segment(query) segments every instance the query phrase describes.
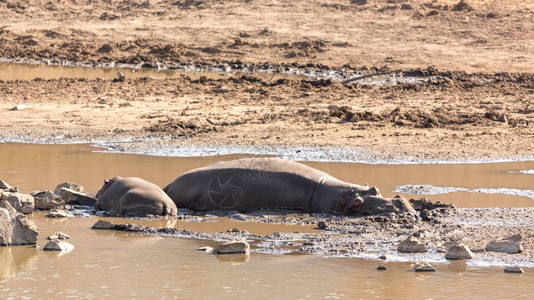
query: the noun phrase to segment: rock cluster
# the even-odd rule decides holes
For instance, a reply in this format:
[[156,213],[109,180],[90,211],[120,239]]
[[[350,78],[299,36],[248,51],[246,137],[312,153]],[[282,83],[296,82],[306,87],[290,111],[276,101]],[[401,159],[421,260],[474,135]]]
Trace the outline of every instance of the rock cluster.
[[[57,185],[54,192],[46,190],[36,191],[29,194],[20,193],[17,187],[13,187],[3,180],[0,180],[0,245],[15,245],[36,244],[38,233],[38,229],[31,219],[27,218],[22,214],[29,214],[36,210],[50,210],[46,217],[69,217],[68,213],[64,209],[66,204],[93,205],[97,200],[82,193],[84,188],[80,185],[67,182]],[[56,247],[51,244],[50,247]],[[59,248],[65,245],[60,245]]]
[[3,193],[0,197],[0,245],[4,246],[9,245],[16,245],[35,244],[37,240],[38,230],[33,221],[29,219],[15,209],[6,198]]
[[[47,190],[39,190],[26,194],[20,193],[16,187],[11,187],[7,182],[0,180],[0,190],[2,190],[6,200],[10,203],[11,206],[21,213],[28,214],[36,210],[59,210],[64,209],[66,205],[83,205],[92,206],[96,203],[97,199],[89,196],[83,193],[84,189],[83,186],[74,183],[66,182],[59,184],[55,187],[54,192]],[[58,215],[53,213],[48,216],[53,217]]]

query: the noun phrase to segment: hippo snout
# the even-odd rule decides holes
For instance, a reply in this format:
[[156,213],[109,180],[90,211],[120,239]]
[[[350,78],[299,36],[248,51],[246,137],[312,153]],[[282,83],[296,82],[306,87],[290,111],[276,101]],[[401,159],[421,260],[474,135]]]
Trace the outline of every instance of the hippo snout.
[[393,198],[384,198],[380,196],[372,196],[365,198],[362,208],[361,212],[365,215],[374,215],[391,212],[394,213],[414,212],[414,210],[409,203],[404,197],[398,195]]

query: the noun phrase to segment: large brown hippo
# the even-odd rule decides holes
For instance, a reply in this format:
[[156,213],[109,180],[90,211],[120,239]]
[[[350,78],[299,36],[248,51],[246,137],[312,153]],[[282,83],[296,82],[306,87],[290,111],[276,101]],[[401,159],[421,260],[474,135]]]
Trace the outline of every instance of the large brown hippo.
[[325,173],[299,163],[273,158],[249,158],[231,161],[221,162],[202,168],[195,169],[180,176],[163,189],[178,207],[201,211],[212,210],[229,210],[248,211],[259,208],[283,208],[298,209],[310,212],[327,212],[341,214],[372,215],[387,212],[412,212],[413,208],[403,197],[383,198],[377,188],[357,185],[341,181]]
[[178,210],[175,204],[161,188],[152,183],[137,177],[128,177],[124,178],[118,177],[105,180],[102,188],[98,191],[96,196],[98,200],[94,206],[96,210],[107,211],[112,212],[119,215],[132,217],[134,216],[157,215],[176,215]]

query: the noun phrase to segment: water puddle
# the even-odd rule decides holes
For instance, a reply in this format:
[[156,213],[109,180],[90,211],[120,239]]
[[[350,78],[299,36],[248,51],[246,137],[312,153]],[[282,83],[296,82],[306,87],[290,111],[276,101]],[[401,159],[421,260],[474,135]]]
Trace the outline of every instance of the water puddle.
[[[246,75],[251,75],[266,80],[276,80],[284,78],[284,74],[275,73],[271,70],[260,72],[256,72],[245,70],[228,70],[220,68],[207,69],[199,69],[191,67],[179,69],[164,69],[160,70],[152,68],[142,68],[126,65],[121,65],[114,67],[103,67],[75,66],[50,65],[38,63],[5,63],[0,62],[0,80],[32,80],[38,78],[46,80],[64,78],[83,78],[93,80],[98,78],[111,80],[118,78],[118,72],[121,72],[125,77],[133,79],[139,78],[150,77],[165,79],[187,77],[194,79],[198,79],[202,76],[210,79],[237,78]],[[309,77],[295,74],[290,75],[286,75],[296,79],[305,79]]]
[[151,77],[163,79],[187,77],[194,79],[205,77],[211,79],[238,78],[245,75],[252,76],[268,81],[275,81],[280,79],[303,80],[328,80],[363,85],[382,85],[417,84],[429,81],[440,81],[446,79],[441,76],[425,76],[415,73],[392,72],[388,74],[376,74],[351,71],[327,71],[304,68],[287,68],[281,71],[270,68],[243,68],[227,66],[217,66],[207,67],[184,65],[170,66],[153,68],[122,64],[115,64],[97,67],[71,64],[57,65],[44,63],[36,61],[24,61],[16,62],[0,59],[0,80],[33,80],[37,78],[46,80],[64,78],[106,79],[110,80],[118,78],[119,71],[124,77],[134,79],[138,78]]

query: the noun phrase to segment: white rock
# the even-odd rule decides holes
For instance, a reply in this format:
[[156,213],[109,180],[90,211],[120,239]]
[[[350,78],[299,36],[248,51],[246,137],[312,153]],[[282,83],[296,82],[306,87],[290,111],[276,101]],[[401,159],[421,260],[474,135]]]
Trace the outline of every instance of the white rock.
[[66,211],[59,209],[51,209],[45,216],[45,217],[50,218],[64,218],[68,217],[68,213]]
[[77,192],[82,193],[84,192],[84,187],[78,184],[69,182],[64,182],[62,183],[57,185],[55,189],[54,188],[54,193],[59,196],[62,188],[66,188]]
[[74,246],[68,242],[56,240],[51,240],[44,246],[43,250],[48,251],[59,251],[66,252],[70,251],[74,249]]
[[426,262],[422,261],[418,261],[414,266],[412,269],[415,272],[435,272],[436,270],[433,266]]
[[400,252],[409,253],[423,252],[427,252],[427,251],[423,243],[419,241],[416,237],[412,236],[410,236],[404,241],[400,243],[397,250]]
[[17,105],[12,108],[11,107],[11,111],[15,111],[27,109],[33,107],[33,105],[28,105],[21,104]]
[[218,246],[213,252],[215,254],[225,254],[244,253],[250,253],[250,244],[244,241],[231,241],[233,242],[224,243]]
[[502,252],[510,254],[521,253],[523,249],[521,242],[521,235],[512,235],[512,236],[498,240],[487,243],[484,250],[491,252]]
[[46,238],[49,240],[55,240],[70,239],[71,237],[66,234],[62,232],[57,232],[52,235]]
[[473,254],[469,248],[470,247],[460,244],[458,245],[452,246],[447,252],[445,255],[446,260],[447,259],[454,260],[469,259],[473,258]]

